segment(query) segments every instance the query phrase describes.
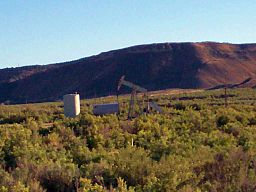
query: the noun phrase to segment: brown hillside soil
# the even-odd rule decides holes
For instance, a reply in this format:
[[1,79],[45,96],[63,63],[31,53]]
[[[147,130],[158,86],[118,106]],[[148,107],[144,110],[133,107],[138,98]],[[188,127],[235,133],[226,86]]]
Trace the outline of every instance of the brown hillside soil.
[[[126,79],[144,87],[151,91],[178,88],[184,89],[205,88],[214,87],[224,83],[233,84],[238,84],[242,82],[246,79],[251,78],[251,80],[240,86],[245,87],[256,87],[256,44],[232,44],[222,43],[206,42],[204,43],[166,43],[135,46],[123,49],[102,53],[98,55],[77,60],[53,65],[37,66],[33,66],[20,68],[4,69],[0,70],[0,102],[8,101],[12,103],[38,102],[60,100],[64,94],[76,92],[80,93],[81,98],[86,98],[110,95],[115,95],[117,83],[121,76],[125,75]],[[127,89],[122,89],[123,94],[130,91]]]
[[[198,72],[198,79],[200,79],[200,83],[199,87],[206,88],[215,86],[219,84],[225,84],[225,75],[226,77],[226,82],[230,84],[234,84],[239,83],[249,77],[255,77],[256,73],[256,45],[234,45],[230,44],[210,43],[198,43],[194,44],[197,51],[199,57],[203,63],[203,65]],[[249,83],[248,86],[252,86]]]

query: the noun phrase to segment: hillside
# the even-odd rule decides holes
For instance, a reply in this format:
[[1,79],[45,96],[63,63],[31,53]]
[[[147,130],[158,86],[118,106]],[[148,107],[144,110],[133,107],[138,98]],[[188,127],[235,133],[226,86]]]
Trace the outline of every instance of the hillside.
[[29,102],[54,101],[62,98],[62,95],[73,92],[79,92],[82,98],[115,94],[115,91],[117,82],[122,75],[126,75],[126,79],[130,80],[145,87],[150,90],[158,90],[170,88],[209,88],[218,86],[224,83],[226,78],[226,82],[230,84],[238,84],[249,78],[249,81],[241,85],[244,87],[256,87],[256,44],[231,44],[223,43],[205,42],[203,43],[166,43],[134,46],[127,48],[102,53],[96,56],[94,56],[59,64],[39,66],[34,66],[18,68],[9,68],[0,70],[0,102],[20,103]]

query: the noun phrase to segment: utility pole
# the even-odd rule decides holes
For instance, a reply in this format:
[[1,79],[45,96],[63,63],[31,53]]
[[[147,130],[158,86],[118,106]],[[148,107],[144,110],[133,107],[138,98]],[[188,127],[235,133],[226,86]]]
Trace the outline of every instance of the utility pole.
[[227,72],[225,72],[225,89],[224,87],[225,93],[224,95],[225,99],[225,106],[227,109],[228,105],[228,101],[227,90]]

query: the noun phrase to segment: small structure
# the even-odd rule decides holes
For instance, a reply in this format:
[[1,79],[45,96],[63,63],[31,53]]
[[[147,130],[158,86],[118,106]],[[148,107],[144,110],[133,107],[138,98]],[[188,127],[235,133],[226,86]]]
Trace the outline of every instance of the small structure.
[[[122,76],[118,83],[117,92],[119,95],[119,91],[121,87],[122,86],[126,86],[132,89],[130,103],[129,101],[128,119],[130,120],[135,117],[145,112],[149,112],[150,107],[149,104],[149,100],[148,93],[147,89],[144,88],[131,82],[124,80],[125,76]],[[142,93],[143,94],[142,98],[142,102],[141,103],[138,99],[138,93]],[[135,109],[135,105],[136,103],[139,108],[139,113],[136,113]],[[145,102],[143,101],[146,101],[146,105],[145,107]],[[118,94],[117,97],[118,99]]]
[[93,105],[93,114],[95,115],[99,115],[112,114],[119,113],[119,104],[117,103],[109,103],[105,104],[97,104]]
[[66,117],[75,117],[80,114],[80,98],[79,94],[75,93],[76,94],[68,94],[63,96],[64,106],[64,113]]
[[[126,86],[132,89],[130,103],[129,101],[128,119],[130,119],[134,118],[144,113],[148,113],[152,111],[152,109],[153,109],[159,113],[163,113],[163,111],[161,107],[156,104],[158,103],[151,101],[150,103],[149,99],[148,90],[140,86],[128,81],[124,79],[126,77],[124,76],[123,75],[119,81],[117,89],[117,100],[118,98],[119,91],[121,87],[122,86]],[[141,93],[142,95],[142,101],[139,101],[138,98],[138,93]],[[135,110],[135,105],[136,103],[140,111],[136,112]]]

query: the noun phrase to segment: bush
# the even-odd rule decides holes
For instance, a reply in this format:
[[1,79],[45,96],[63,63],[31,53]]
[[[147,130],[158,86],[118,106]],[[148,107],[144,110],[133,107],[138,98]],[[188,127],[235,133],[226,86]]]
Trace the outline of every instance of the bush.
[[182,103],[177,103],[174,105],[174,109],[179,110],[185,110],[186,109],[186,105],[185,105]]
[[217,120],[217,127],[222,127],[228,123],[229,121],[229,117],[225,115],[222,115],[218,117]]

